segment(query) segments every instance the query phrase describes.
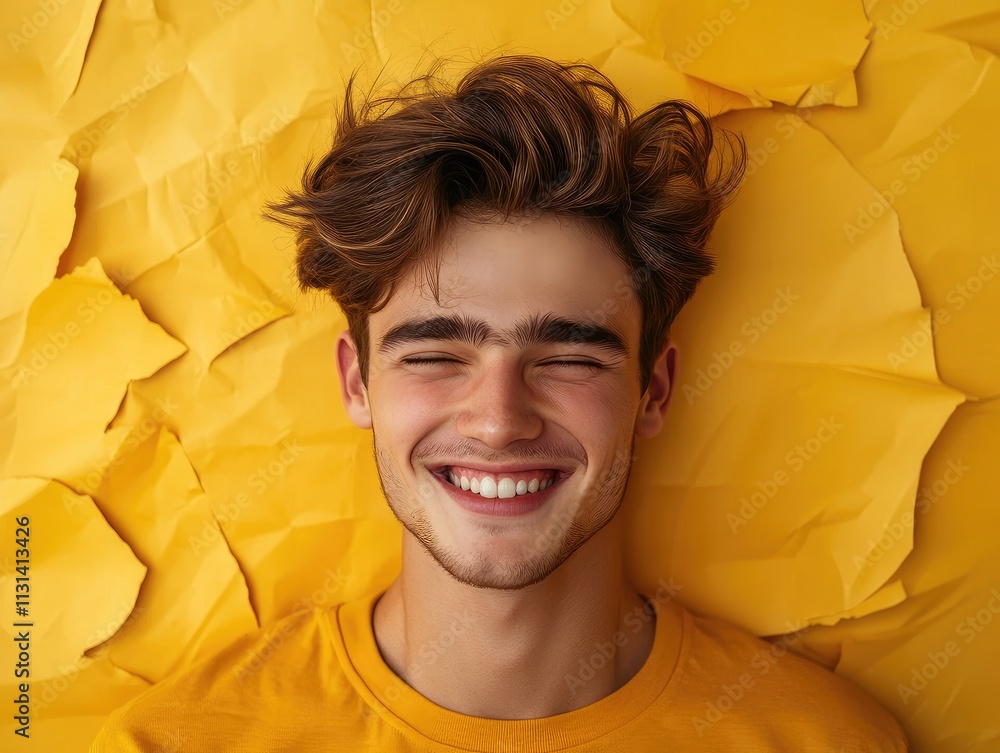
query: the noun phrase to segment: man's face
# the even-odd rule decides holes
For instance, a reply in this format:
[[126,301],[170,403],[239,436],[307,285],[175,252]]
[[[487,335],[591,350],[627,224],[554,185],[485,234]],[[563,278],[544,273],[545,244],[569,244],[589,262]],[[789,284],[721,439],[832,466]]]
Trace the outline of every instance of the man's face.
[[[614,517],[623,499],[632,460],[638,411],[648,400],[638,394],[640,313],[627,268],[605,245],[572,221],[546,216],[530,222],[458,224],[442,251],[439,306],[416,268],[398,288],[386,307],[369,318],[371,360],[364,408],[355,403],[351,415],[357,424],[373,428],[376,462],[384,495],[396,517],[448,573],[462,582],[482,588],[519,589],[543,580]],[[444,466],[495,468],[514,465],[539,469],[511,476],[498,495],[510,494],[516,479],[523,481],[513,499],[482,498],[494,492],[487,483],[479,495],[450,486]],[[489,506],[498,500],[521,509],[532,507],[532,493],[523,494],[529,476],[550,477],[549,469],[561,469],[541,505],[520,514],[486,515],[456,502],[455,495]],[[468,342],[453,323],[426,324],[438,317],[474,322]],[[544,325],[557,318],[588,325],[583,330]],[[341,347],[341,379],[352,351]],[[419,364],[411,359],[449,359]],[[491,474],[502,483],[504,472]]]

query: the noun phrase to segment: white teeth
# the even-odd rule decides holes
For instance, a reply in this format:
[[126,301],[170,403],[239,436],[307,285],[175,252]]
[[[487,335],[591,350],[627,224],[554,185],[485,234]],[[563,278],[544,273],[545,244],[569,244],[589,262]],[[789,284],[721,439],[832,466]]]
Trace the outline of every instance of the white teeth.
[[458,477],[453,471],[447,470],[447,479],[455,486],[490,499],[494,498],[507,499],[547,489],[554,483],[556,479],[550,479],[541,483],[537,478],[527,482],[521,480],[515,483],[511,477],[503,477],[496,481],[492,478],[486,477],[482,479],[470,479],[465,476]]
[[501,478],[497,487],[497,497],[503,499],[508,499],[516,496],[516,486],[512,478]]

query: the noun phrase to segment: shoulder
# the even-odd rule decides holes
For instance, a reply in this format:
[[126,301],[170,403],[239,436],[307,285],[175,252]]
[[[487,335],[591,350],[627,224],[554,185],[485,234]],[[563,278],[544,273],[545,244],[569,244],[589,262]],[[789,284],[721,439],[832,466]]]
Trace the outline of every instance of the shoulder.
[[155,684],[110,714],[91,747],[90,753],[110,751],[187,751],[223,749],[223,741],[242,728],[244,733],[253,719],[262,724],[268,717],[280,716],[282,706],[296,704],[296,691],[308,679],[303,672],[317,672],[316,654],[329,651],[325,648],[330,616],[322,609],[303,609],[242,637],[220,652]]
[[740,728],[761,723],[790,737],[797,736],[815,746],[799,749],[901,752],[908,751],[906,736],[896,719],[860,686],[794,651],[802,641],[799,633],[767,641],[725,621],[691,614],[691,629],[680,669],[688,681],[697,684],[702,697],[701,718],[705,727]]

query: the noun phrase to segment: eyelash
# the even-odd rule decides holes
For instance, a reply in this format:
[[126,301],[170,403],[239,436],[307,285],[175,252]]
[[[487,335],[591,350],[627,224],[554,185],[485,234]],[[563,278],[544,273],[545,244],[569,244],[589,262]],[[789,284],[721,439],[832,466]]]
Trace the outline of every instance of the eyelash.
[[[436,363],[460,363],[456,359],[438,358],[409,357],[402,359],[401,363],[409,365],[414,365]],[[591,362],[579,361],[552,361],[542,365],[560,364],[582,366],[594,371],[600,371],[606,369],[602,365]]]

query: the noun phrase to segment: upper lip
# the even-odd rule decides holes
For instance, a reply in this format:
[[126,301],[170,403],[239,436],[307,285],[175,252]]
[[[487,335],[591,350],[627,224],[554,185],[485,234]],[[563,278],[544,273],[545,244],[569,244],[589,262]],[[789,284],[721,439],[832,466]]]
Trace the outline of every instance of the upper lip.
[[544,462],[535,463],[517,463],[498,465],[481,464],[477,462],[457,461],[447,461],[428,466],[432,471],[439,472],[447,468],[456,466],[473,469],[495,474],[520,472],[536,470],[547,470],[551,469],[566,473],[572,472],[572,467]]

